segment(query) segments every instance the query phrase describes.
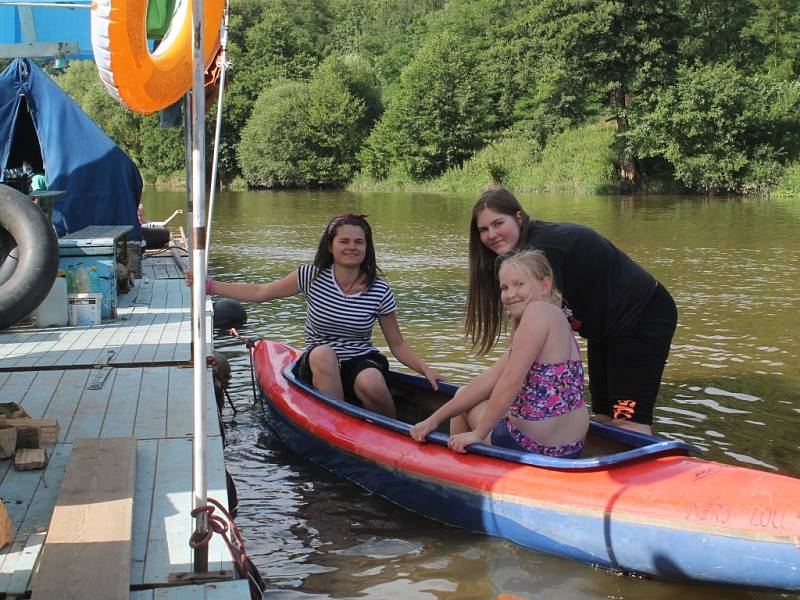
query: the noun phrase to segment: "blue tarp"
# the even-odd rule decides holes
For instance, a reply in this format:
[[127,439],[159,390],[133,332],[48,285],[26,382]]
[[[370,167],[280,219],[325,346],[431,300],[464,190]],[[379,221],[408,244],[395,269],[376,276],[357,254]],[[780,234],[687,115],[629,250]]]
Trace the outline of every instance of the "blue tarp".
[[[71,99],[57,84],[29,59],[16,59],[0,75],[0,178],[2,169],[20,167],[22,164],[9,164],[9,160],[20,161],[27,143],[28,151],[38,145],[44,165],[49,189],[66,191],[53,205],[53,222],[59,236],[77,231],[89,225],[130,225],[134,228],[129,237],[140,238],[137,209],[141,197],[142,179],[134,163]],[[39,156],[27,158],[33,164],[37,164]],[[22,139],[36,136],[34,140]]]

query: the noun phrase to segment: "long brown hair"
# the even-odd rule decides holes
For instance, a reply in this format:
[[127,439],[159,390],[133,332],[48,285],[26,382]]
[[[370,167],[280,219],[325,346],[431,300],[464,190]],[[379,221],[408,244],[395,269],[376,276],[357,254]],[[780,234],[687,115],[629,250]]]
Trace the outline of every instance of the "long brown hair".
[[481,355],[489,352],[499,336],[503,317],[503,313],[498,286],[497,269],[498,256],[481,242],[477,224],[478,216],[487,208],[499,213],[513,216],[516,220],[518,214],[522,215],[519,244],[524,243],[530,218],[510,191],[502,187],[491,187],[484,192],[473,207],[469,231],[469,280],[465,316],[465,329],[473,347]]
[[366,220],[366,215],[345,214],[333,218],[328,224],[320,239],[314,262],[316,268],[315,278],[326,268],[333,264],[333,256],[330,250],[330,245],[333,241],[339,228],[344,225],[350,225],[358,227],[364,231],[366,245],[364,259],[360,266],[360,270],[366,276],[366,289],[370,288],[381,271],[377,264],[371,227]]

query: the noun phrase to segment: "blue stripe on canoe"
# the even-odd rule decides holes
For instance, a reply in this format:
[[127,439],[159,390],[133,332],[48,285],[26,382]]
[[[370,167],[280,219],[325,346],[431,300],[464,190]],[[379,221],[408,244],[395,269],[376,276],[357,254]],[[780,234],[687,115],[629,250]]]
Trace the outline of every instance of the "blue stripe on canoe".
[[563,512],[551,507],[536,507],[492,496],[409,476],[406,472],[386,468],[380,464],[361,459],[317,437],[296,425],[267,401],[270,423],[280,438],[295,452],[404,508],[445,523],[503,538],[525,547],[592,565],[672,579],[688,579],[745,586],[800,590],[799,550],[793,545],[739,538],[615,520],[609,513],[602,517],[572,513],[566,505]]
[[[474,444],[467,447],[469,452],[518,463],[532,465],[539,467],[564,470],[581,470],[602,468],[639,459],[646,456],[651,457],[666,455],[685,455],[691,452],[702,452],[699,448],[681,441],[663,439],[591,421],[590,426],[592,434],[616,441],[632,447],[632,449],[607,455],[586,458],[568,459],[545,456],[482,444]],[[295,377],[292,371],[294,362],[284,370],[283,375],[289,382],[324,403],[360,420],[373,423],[387,429],[410,437],[411,425],[376,413],[335,398],[321,392],[309,384]],[[389,375],[394,380],[428,390],[432,389],[429,382],[423,378],[393,371]],[[442,446],[447,446],[448,435],[438,432],[431,432],[427,438],[428,442]],[[438,389],[447,397],[451,397],[459,387],[441,381]]]

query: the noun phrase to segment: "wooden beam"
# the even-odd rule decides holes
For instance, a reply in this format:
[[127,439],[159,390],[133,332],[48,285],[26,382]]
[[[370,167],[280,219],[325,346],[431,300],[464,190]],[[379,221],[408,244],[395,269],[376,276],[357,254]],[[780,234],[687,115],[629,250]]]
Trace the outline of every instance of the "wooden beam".
[[15,58],[33,57],[37,58],[54,57],[61,53],[67,55],[72,54],[77,55],[79,51],[77,42],[71,41],[64,42],[39,42],[7,44],[0,44],[0,58]]
[[87,598],[102,598],[106,600],[128,600],[130,592],[131,552],[131,536],[136,467],[136,441],[131,438],[103,438],[99,439],[80,439],[75,442],[52,517],[39,568],[32,581],[32,599],[83,600]]

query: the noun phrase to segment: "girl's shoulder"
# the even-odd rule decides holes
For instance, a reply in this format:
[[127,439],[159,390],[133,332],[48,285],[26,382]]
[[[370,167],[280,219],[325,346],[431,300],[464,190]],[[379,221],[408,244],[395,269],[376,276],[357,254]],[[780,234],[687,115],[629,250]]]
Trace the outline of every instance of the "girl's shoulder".
[[558,323],[565,318],[563,311],[555,305],[549,302],[542,300],[538,300],[527,303],[521,319],[520,325],[526,322],[536,322],[541,325],[543,322],[548,323]]

